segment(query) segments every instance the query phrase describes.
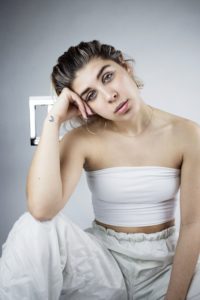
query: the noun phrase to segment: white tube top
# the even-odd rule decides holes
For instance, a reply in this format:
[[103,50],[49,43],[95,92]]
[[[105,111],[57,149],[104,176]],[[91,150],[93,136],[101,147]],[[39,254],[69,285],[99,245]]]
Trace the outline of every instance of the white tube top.
[[177,202],[177,197],[176,197],[180,184],[180,169],[157,166],[123,166],[121,167],[113,167],[92,171],[85,171],[89,188],[92,194],[92,201],[95,219],[103,223],[116,226],[131,227],[149,226],[164,223],[170,220],[174,219]]

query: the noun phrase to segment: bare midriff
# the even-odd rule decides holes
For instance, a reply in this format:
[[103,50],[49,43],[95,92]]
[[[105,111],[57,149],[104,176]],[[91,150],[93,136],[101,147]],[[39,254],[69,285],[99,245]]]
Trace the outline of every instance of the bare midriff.
[[161,231],[175,225],[175,219],[171,220],[161,224],[149,226],[139,227],[127,227],[115,226],[102,223],[96,220],[94,221],[98,224],[106,228],[106,229],[108,228],[112,229],[117,232],[132,233],[153,233]]

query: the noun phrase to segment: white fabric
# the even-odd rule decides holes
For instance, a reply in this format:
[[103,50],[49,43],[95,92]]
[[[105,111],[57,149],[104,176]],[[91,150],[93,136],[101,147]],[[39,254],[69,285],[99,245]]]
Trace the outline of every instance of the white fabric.
[[[164,300],[169,282],[174,255],[178,237],[174,226],[159,232],[149,234],[141,233],[129,234],[116,232],[93,223],[91,228],[83,230],[61,213],[54,217],[51,221],[41,222],[34,219],[29,213],[24,213],[14,225],[3,248],[3,254],[0,260],[0,300],[108,300]],[[186,300],[200,300],[200,266],[198,262],[188,293]]]
[[3,253],[0,259],[0,300],[59,300],[62,293],[63,295],[61,299],[70,300],[127,300],[127,293],[123,276],[117,263],[109,251],[99,243],[95,236],[85,232],[69,219],[61,213],[57,215],[50,221],[41,222],[33,218],[30,213],[26,213],[17,220],[9,234],[6,242],[3,246]]
[[176,197],[180,184],[180,169],[156,166],[145,166],[133,167],[127,166],[129,167],[114,167],[91,171],[85,171],[88,185],[92,193],[92,199],[95,219],[106,224],[118,226],[132,226],[134,227],[155,225],[163,223],[168,221],[174,219],[177,202],[177,197]]

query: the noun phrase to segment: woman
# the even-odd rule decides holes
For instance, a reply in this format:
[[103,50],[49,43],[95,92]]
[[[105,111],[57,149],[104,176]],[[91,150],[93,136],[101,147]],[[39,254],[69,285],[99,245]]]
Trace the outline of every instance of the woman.
[[[27,179],[27,195],[28,211],[15,224],[4,246],[0,266],[0,299],[58,299],[61,293],[65,299],[113,299],[117,300],[132,299],[157,300],[200,299],[200,269],[199,265],[200,237],[200,188],[200,126],[192,121],[155,108],[145,103],[140,94],[141,83],[136,77],[133,69],[120,51],[95,40],[72,47],[59,58],[52,71],[51,78],[58,98],[45,120],[40,141],[32,161]],[[95,217],[90,229],[83,230],[60,212],[69,199],[79,180],[83,167],[92,195]],[[58,135],[61,124],[72,119],[79,120],[81,125],[67,133],[59,143]],[[180,206],[181,220],[179,236],[176,235],[175,220],[176,195],[180,186]]]

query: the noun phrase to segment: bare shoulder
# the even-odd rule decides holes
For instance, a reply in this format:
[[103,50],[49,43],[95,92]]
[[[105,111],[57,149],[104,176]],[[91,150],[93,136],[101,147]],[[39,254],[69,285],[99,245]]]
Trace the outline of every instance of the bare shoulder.
[[69,143],[73,144],[72,147],[78,147],[82,149],[83,148],[85,148],[88,143],[87,141],[88,139],[86,131],[83,127],[85,126],[78,126],[80,127],[73,128],[65,134],[62,140],[63,145],[68,144],[69,146]]
[[200,124],[190,119],[178,116],[176,116],[174,124],[175,124],[174,129],[177,136],[180,140],[181,141],[187,145],[190,140],[191,142],[195,139],[199,139],[200,137]]
[[190,119],[172,114],[170,114],[172,118],[173,122],[173,132],[174,140],[175,140],[177,144],[179,144],[182,154],[187,153],[185,152],[191,151],[191,148],[200,145],[200,124]]
[[62,153],[64,157],[66,155],[68,151],[75,152],[73,153],[78,152],[83,158],[84,162],[86,162],[87,156],[88,158],[90,147],[91,149],[92,142],[91,135],[88,133],[85,125],[81,125],[81,126],[74,128],[73,128],[65,134],[61,141],[60,146],[60,153]]
[[161,117],[163,118],[160,119],[167,121],[166,123],[171,124],[175,134],[177,135],[175,136],[185,139],[183,138],[188,137],[188,135],[199,134],[200,130],[200,124],[192,120],[175,114],[165,111],[158,109],[156,109]]
[[84,146],[88,145],[89,142],[91,142],[91,138],[93,137],[89,131],[88,130],[88,126],[84,125],[79,125],[81,126],[72,129],[69,133],[70,134],[72,139],[76,139],[77,141],[80,145],[80,146]]
[[196,122],[192,120],[176,114],[158,109],[156,107],[156,111],[157,117],[155,123],[156,124],[155,128],[155,132],[159,131],[160,135],[159,136],[161,141],[165,140],[170,148],[171,146],[175,154],[176,152],[177,154],[180,166],[181,165],[185,157],[189,155],[191,156],[192,148],[196,147],[200,150],[199,146],[200,144],[200,125]]

